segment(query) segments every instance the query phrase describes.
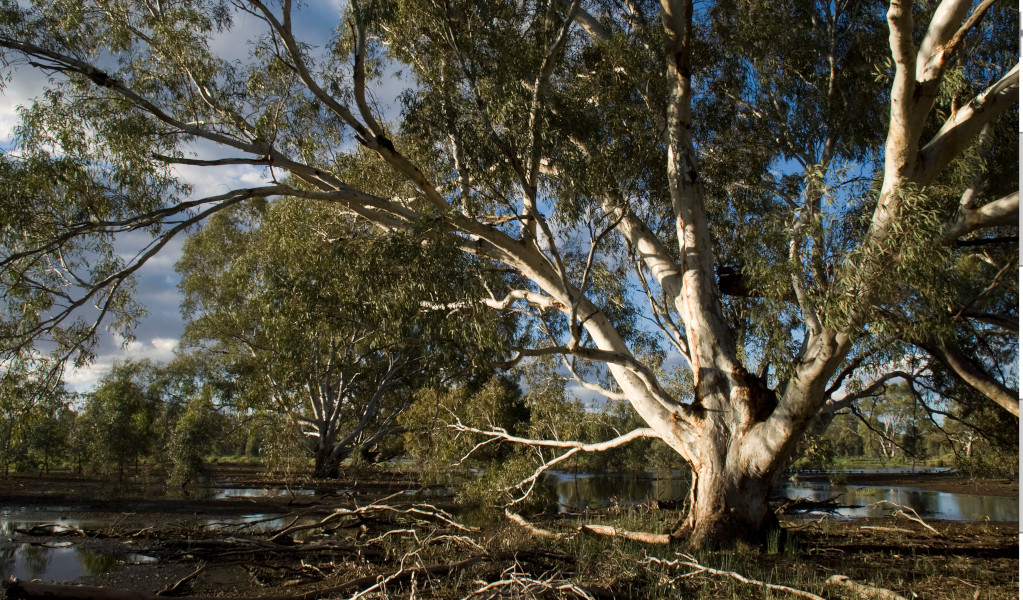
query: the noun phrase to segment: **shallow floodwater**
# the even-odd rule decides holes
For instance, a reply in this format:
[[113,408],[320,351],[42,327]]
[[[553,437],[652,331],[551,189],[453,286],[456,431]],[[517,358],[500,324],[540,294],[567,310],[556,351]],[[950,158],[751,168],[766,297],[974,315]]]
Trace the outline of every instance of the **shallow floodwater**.
[[[837,515],[849,518],[875,517],[890,513],[890,509],[883,506],[871,506],[883,500],[912,508],[925,518],[949,520],[965,520],[1017,521],[1019,514],[1018,499],[1012,498],[941,492],[903,487],[834,485],[822,483],[787,482],[775,489],[775,495],[791,499],[804,498],[814,500],[823,500],[836,497],[839,504],[860,507],[839,509]],[[654,500],[673,501],[686,498],[690,480],[678,473],[662,477],[646,474],[595,475],[555,473],[550,476],[550,484],[556,492],[561,511],[605,507],[617,502],[634,503]]]
[[68,582],[82,576],[99,574],[117,570],[123,567],[123,562],[117,557],[75,547],[70,541],[59,544],[45,546],[26,543],[17,544],[5,543],[0,545],[0,576],[4,579],[15,577],[21,580],[39,579],[48,582]]
[[891,513],[891,507],[876,504],[881,501],[887,501],[912,508],[922,517],[932,519],[970,521],[1018,521],[1019,507],[1017,498],[943,492],[899,487],[869,486],[835,486],[824,484],[789,483],[780,490],[786,498],[805,498],[813,500],[825,500],[837,496],[836,501],[839,505],[857,506],[857,508],[841,508],[836,512],[841,516],[852,518],[879,517]]
[[[926,519],[1012,521],[1018,520],[1018,499],[967,494],[939,492],[902,487],[833,485],[825,483],[787,482],[775,490],[775,495],[793,499],[823,500],[833,498],[840,504],[858,507],[838,509],[838,516],[848,518],[880,517],[891,512],[891,508],[875,505],[884,500],[912,508]],[[560,511],[607,507],[615,503],[632,504],[654,500],[679,501],[688,494],[689,479],[682,471],[663,474],[588,474],[550,473],[546,481],[557,497]],[[0,541],[0,579],[15,577],[26,580],[37,579],[50,582],[70,582],[82,576],[95,575],[122,569],[126,564],[153,561],[151,557],[130,553],[108,554],[77,547],[73,538],[49,545]],[[243,531],[249,533],[276,531],[292,522],[274,515],[250,514],[202,521],[207,528],[226,532]],[[37,524],[55,523],[32,508],[0,510],[0,535],[9,541],[17,529],[27,529]],[[311,489],[286,490],[274,488],[213,488],[212,497],[262,497],[292,494],[310,495],[316,492]],[[89,530],[102,529],[112,523],[60,518],[55,521],[65,527]],[[146,527],[145,515],[131,515],[132,526]],[[49,507],[49,511],[61,514],[71,509]],[[123,526],[126,517],[111,517]]]

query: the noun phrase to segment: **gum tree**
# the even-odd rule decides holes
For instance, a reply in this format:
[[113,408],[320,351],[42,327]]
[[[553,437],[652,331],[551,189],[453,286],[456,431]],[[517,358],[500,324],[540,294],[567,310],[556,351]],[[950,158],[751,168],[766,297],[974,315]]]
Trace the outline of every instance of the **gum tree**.
[[186,341],[195,346],[197,355],[217,357],[247,406],[281,413],[292,420],[312,451],[315,478],[337,478],[340,464],[355,452],[369,457],[391,437],[403,432],[397,420],[411,403],[414,392],[423,385],[445,385],[493,357],[475,346],[494,346],[491,314],[474,320],[421,309],[423,299],[444,303],[480,295],[472,265],[459,250],[427,230],[383,234],[331,206],[285,199],[224,210],[207,221],[201,230],[188,238],[177,268],[185,295]]
[[[776,523],[767,502],[769,487],[820,410],[900,375],[909,347],[954,348],[970,358],[978,377],[1011,389],[1016,375],[992,370],[990,345],[1015,338],[996,329],[1016,319],[1015,228],[1018,213],[1017,168],[1002,150],[1016,126],[1018,20],[1012,7],[990,2],[713,2],[662,1],[350,2],[332,38],[319,46],[302,39],[309,22],[292,2],[230,1],[5,3],[0,41],[8,64],[49,74],[49,91],[23,112],[17,151],[4,155],[4,340],[17,351],[47,333],[65,355],[86,358],[95,320],[74,320],[88,303],[127,327],[137,315],[128,286],[133,270],[181,230],[246,199],[284,196],[332,204],[388,230],[412,230],[426,222],[447,232],[464,251],[502,269],[507,278],[482,304],[529,317],[528,339],[512,358],[558,355],[582,386],[631,405],[647,425],[606,445],[644,436],[661,437],[694,471],[689,516],[676,534],[695,544],[761,535]],[[191,197],[184,172],[236,170],[240,165],[263,167],[267,183]],[[111,235],[137,229],[149,232],[154,240],[130,261],[112,252]],[[398,118],[386,119],[394,73],[398,68],[409,83]],[[244,19],[250,54],[239,60],[232,19]],[[682,385],[670,387],[672,363],[683,365]],[[432,306],[449,310],[471,309],[469,301]],[[1018,414],[1015,394],[1005,407]]]

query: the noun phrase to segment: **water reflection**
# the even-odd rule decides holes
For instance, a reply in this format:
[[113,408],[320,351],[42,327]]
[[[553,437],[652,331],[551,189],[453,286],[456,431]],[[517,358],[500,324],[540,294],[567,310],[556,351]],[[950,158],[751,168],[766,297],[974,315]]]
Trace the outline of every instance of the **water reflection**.
[[[837,497],[837,503],[844,505],[856,505],[861,508],[839,509],[838,515],[852,518],[879,517],[891,509],[875,504],[881,501],[890,501],[916,510],[921,516],[933,519],[964,520],[1017,521],[1019,513],[1018,499],[1012,498],[941,492],[902,487],[856,486],[787,482],[775,489],[775,495],[792,499],[802,498],[821,500]],[[554,473],[548,479],[548,483],[557,495],[561,512],[566,511],[606,507],[616,502],[627,503],[639,503],[649,501],[671,501],[686,498],[691,480],[683,474],[621,474],[601,475]]]
[[5,579],[12,577],[24,580],[38,579],[49,582],[68,582],[87,575],[96,575],[109,572],[123,568],[123,563],[115,556],[74,547],[66,544],[48,546],[24,543],[20,544],[0,543],[0,578]]
[[890,507],[878,506],[878,502],[887,501],[912,508],[923,517],[934,519],[953,520],[967,520],[1018,521],[1019,506],[1016,498],[1000,497],[930,491],[911,488],[871,486],[835,486],[824,484],[790,483],[777,490],[786,498],[806,498],[814,500],[822,500],[834,497],[839,504],[860,506],[857,508],[839,508],[838,515],[852,518],[877,517],[890,513]]
[[296,489],[260,487],[244,487],[242,488],[213,488],[207,490],[208,495],[207,497],[215,499],[234,498],[284,497],[291,496],[307,496],[316,494],[316,490],[312,489]]
[[591,508],[603,508],[615,503],[635,503],[654,500],[670,501],[685,497],[689,488],[689,479],[678,473],[672,473],[661,476],[646,474],[613,474],[601,475],[553,473],[548,480],[558,497],[559,508],[561,512]]

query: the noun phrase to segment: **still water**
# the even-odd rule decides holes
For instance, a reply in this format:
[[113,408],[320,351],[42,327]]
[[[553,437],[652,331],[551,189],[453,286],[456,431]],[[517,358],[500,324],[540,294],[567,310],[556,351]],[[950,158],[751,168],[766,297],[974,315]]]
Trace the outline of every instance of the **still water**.
[[123,567],[123,562],[117,557],[107,554],[95,552],[73,546],[71,541],[59,544],[46,546],[25,543],[17,544],[5,543],[0,545],[0,577],[4,578],[15,577],[22,580],[39,579],[45,581],[71,581],[85,575],[94,575],[109,572]]
[[[883,516],[885,509],[872,504],[885,500],[915,509],[922,517],[930,519],[1012,521],[1018,520],[1019,507],[1017,498],[941,492],[902,487],[834,485],[823,483],[787,482],[775,489],[775,495],[783,498],[821,500],[837,497],[838,504],[860,507],[839,509],[837,515],[849,518]],[[617,503],[634,503],[654,500],[671,501],[685,498],[688,492],[689,479],[677,473],[660,477],[643,474],[598,475],[555,473],[550,476],[550,483],[557,495],[560,507],[563,511],[605,507]]]

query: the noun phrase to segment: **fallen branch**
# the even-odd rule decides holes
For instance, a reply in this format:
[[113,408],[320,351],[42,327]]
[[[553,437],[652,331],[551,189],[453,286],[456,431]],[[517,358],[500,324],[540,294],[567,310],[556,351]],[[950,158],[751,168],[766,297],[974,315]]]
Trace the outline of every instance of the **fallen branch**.
[[654,563],[671,567],[675,567],[680,565],[690,567],[693,571],[682,576],[689,577],[704,573],[712,575],[729,577],[749,585],[753,585],[773,591],[786,593],[811,600],[826,600],[822,597],[810,592],[786,586],[748,578],[736,572],[715,569],[699,564],[694,557],[684,554],[679,554],[684,560],[680,559],[668,561],[649,556],[644,562],[648,564]]
[[[943,534],[929,524],[925,523],[916,511],[910,507],[904,506],[888,500],[883,500],[870,505],[873,506],[889,505],[898,509],[897,511],[893,513],[896,516],[903,516],[913,521],[918,523],[935,534],[940,537],[945,537]],[[911,515],[904,511],[906,511],[914,513]]]
[[564,533],[556,533],[535,526],[529,522],[520,515],[505,508],[505,513],[506,517],[515,523],[524,528],[532,534],[538,537],[557,539],[562,539],[569,535]]
[[14,531],[19,534],[37,536],[50,536],[79,535],[85,537],[89,536],[83,529],[60,523],[48,523],[46,524],[37,524],[28,529],[14,528]]
[[[486,583],[465,597],[463,600],[503,588],[511,588],[507,594],[512,597],[524,596],[530,598],[540,597],[544,592],[553,591],[559,596],[567,592],[585,600],[595,600],[593,590],[578,585],[569,581],[553,577],[540,579],[519,571],[517,563],[502,573],[502,580]],[[500,592],[490,594],[489,598],[506,597]]]
[[[390,513],[407,516],[423,521],[439,522],[460,531],[471,532],[475,530],[454,520],[453,516],[443,510],[428,504],[418,504],[405,508],[401,508],[376,502],[367,506],[353,509],[338,509],[329,515],[312,524],[294,525],[284,528],[272,536],[269,541],[278,544],[286,545],[294,543],[292,535],[298,532],[313,529],[324,528],[333,521],[348,517],[363,518],[375,517],[382,513]],[[393,495],[382,500],[390,499]]]
[[640,532],[616,529],[614,526],[586,524],[580,527],[580,531],[586,532],[598,535],[602,535],[614,537],[620,537],[635,541],[651,544],[664,545],[671,543],[672,539],[671,534],[657,534],[646,532]]
[[864,600],[906,600],[908,599],[888,589],[858,583],[843,575],[834,575],[826,581],[826,585],[845,588]]

